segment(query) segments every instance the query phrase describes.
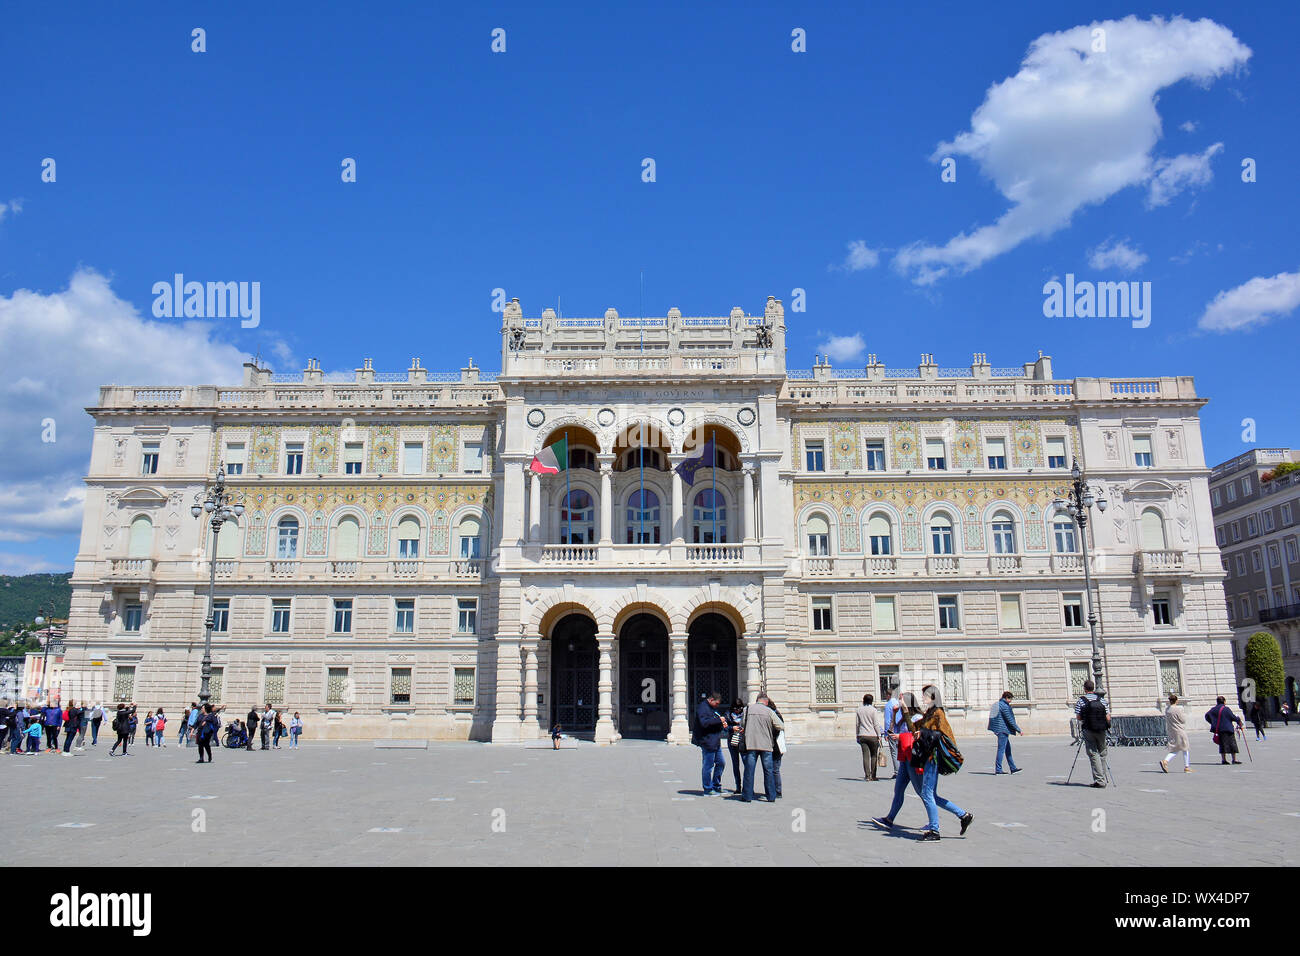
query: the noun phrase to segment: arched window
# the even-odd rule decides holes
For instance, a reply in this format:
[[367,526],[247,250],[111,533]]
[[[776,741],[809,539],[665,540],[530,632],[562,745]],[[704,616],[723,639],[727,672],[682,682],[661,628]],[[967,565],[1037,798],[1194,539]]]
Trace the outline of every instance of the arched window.
[[286,560],[297,559],[298,553],[299,521],[292,516],[281,519],[277,527],[277,540],[276,555],[278,559]]
[[590,493],[581,489],[576,489],[569,492],[561,505],[559,534],[560,542],[573,544],[594,543],[595,539],[594,528],[595,523],[594,500]]
[[459,546],[459,554],[462,559],[477,559],[481,557],[481,525],[479,519],[474,516],[466,516],[460,523],[458,528]]
[[808,548],[808,555],[813,556],[825,556],[829,554],[829,525],[825,516],[820,513],[815,513],[808,518],[806,524],[806,537]]
[[702,543],[706,544],[727,542],[726,515],[725,501],[722,494],[712,489],[701,490],[695,497],[692,512],[692,527],[693,543]]
[[939,555],[949,555],[954,553],[954,540],[952,519],[946,514],[941,512],[932,516],[930,526],[932,554]]
[[153,528],[151,520],[146,515],[141,515],[132,520],[130,530],[128,556],[132,558],[147,558],[152,556],[153,536]]
[[993,518],[991,529],[993,552],[997,554],[1016,554],[1015,526],[1013,517],[1005,512],[998,512]]
[[1071,518],[1058,518],[1053,523],[1053,532],[1056,552],[1066,554],[1077,553],[1077,542],[1074,522]]
[[639,489],[631,493],[626,510],[626,519],[627,523],[626,536],[627,543],[661,543],[661,507],[659,498],[653,491],[646,489]]
[[1165,550],[1167,546],[1163,518],[1159,511],[1153,508],[1148,508],[1141,514],[1141,538],[1143,550],[1156,551]]
[[867,528],[870,545],[870,554],[877,556],[892,555],[892,527],[890,521],[886,515],[877,512],[869,518]]
[[340,560],[356,560],[359,556],[360,528],[358,520],[352,516],[345,516],[339,522],[336,529],[334,543],[334,556]]
[[414,516],[407,515],[399,522],[397,531],[398,553],[398,558],[409,559],[419,558],[420,523]]

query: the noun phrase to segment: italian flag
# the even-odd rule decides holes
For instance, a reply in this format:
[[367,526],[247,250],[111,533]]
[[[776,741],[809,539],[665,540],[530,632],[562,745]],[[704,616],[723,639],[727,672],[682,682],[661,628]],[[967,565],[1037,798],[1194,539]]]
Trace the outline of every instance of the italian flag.
[[551,445],[544,448],[538,455],[534,457],[530,465],[530,469],[533,473],[552,475],[565,470],[567,466],[567,435]]

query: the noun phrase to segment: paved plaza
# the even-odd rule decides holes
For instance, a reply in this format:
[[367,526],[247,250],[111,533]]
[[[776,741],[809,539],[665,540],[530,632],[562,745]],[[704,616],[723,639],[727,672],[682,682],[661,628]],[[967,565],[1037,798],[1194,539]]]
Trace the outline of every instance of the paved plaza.
[[195,764],[195,749],[137,747],[129,758],[107,757],[107,742],[78,756],[0,757],[5,791],[28,796],[27,809],[6,821],[7,859],[16,864],[107,867],[115,865],[865,865],[942,863],[946,865],[1296,865],[1300,804],[1290,798],[1300,765],[1300,727],[1276,727],[1262,744],[1249,740],[1255,762],[1221,768],[1206,733],[1193,735],[1193,774],[1159,772],[1156,748],[1112,748],[1109,757],[1119,788],[1090,789],[1086,755],[1081,755],[1072,786],[1064,786],[1075,753],[1067,738],[1030,738],[1013,744],[1023,774],[992,776],[992,735],[962,740],[968,763],[958,775],[943,779],[940,791],[977,817],[966,837],[958,838],[956,818],[941,812],[942,843],[917,843],[925,816],[919,798],[910,792],[894,831],[886,834],[868,822],[888,809],[893,781],[863,782],[858,748],[854,742],[795,745],[784,762],[784,799],[774,804],[700,796],[698,749],[627,740],[609,748],[566,740],[566,749],[553,753],[547,745],[431,744],[427,750],[378,749],[369,744],[304,744],[298,751],[220,751],[213,766]]

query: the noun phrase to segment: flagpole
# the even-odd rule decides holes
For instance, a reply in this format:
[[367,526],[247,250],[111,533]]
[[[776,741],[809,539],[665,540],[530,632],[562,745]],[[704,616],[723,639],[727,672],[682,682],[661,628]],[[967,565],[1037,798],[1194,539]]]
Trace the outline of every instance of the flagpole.
[[565,455],[566,459],[564,463],[565,467],[566,483],[565,508],[567,523],[567,541],[571,546],[572,542],[572,502],[570,501],[569,454],[566,440],[565,447]]
[[717,504],[716,483],[716,429],[713,438],[712,460],[711,475],[711,484],[713,511],[713,542],[715,546],[718,544],[717,523],[717,512],[718,508]]

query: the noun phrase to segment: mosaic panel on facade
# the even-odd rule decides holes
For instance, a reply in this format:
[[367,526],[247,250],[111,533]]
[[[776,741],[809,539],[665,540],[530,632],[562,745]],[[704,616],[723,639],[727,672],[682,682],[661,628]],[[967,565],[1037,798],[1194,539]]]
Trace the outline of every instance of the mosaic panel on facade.
[[918,468],[920,458],[919,439],[915,424],[910,421],[900,421],[892,423],[891,431],[892,437],[891,441],[893,458],[893,467],[897,469]]
[[304,471],[320,474],[332,474],[338,471],[337,427],[330,425],[316,425],[311,428],[309,444],[309,461]]
[[979,430],[976,422],[969,420],[957,420],[955,424],[955,431],[952,451],[953,455],[954,467],[958,469],[972,469],[982,467]]
[[1043,463],[1038,421],[1029,420],[1018,420],[1013,423],[1013,440],[1016,468],[1042,467]]
[[831,425],[830,436],[831,464],[832,470],[858,470],[860,466],[860,445],[857,422],[836,422]]

